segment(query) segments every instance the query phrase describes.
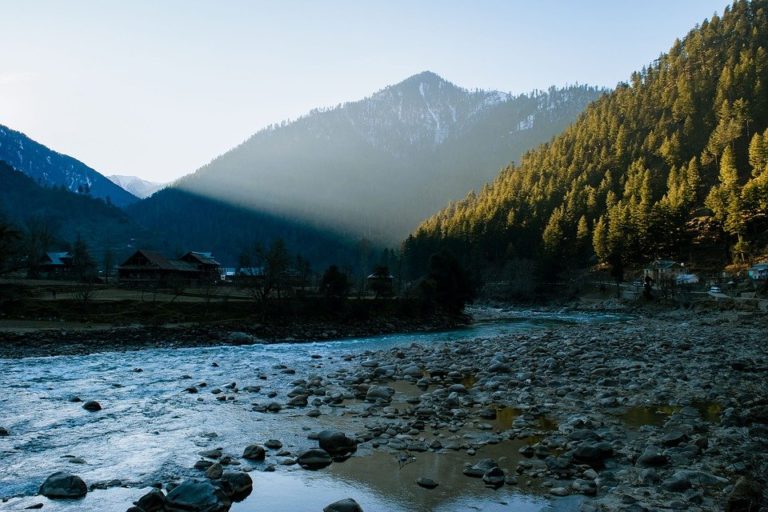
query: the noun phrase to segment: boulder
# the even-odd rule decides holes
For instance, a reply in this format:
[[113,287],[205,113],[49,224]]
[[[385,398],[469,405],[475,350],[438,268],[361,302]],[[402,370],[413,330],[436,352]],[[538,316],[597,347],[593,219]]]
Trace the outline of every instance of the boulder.
[[750,512],[760,510],[762,501],[763,489],[759,483],[746,477],[741,477],[736,483],[732,491],[728,497],[725,508],[725,512]]
[[227,512],[231,505],[231,501],[223,490],[209,481],[202,481],[188,480],[183,482],[168,493],[166,500],[166,510],[169,512],[193,511],[198,512]]
[[601,465],[606,459],[611,457],[614,453],[613,447],[608,442],[603,442],[601,443],[583,443],[577,447],[573,454],[573,458],[579,462],[583,462],[592,465]]
[[166,499],[165,495],[158,489],[153,489],[153,490],[141,497],[138,501],[134,502],[134,505],[144,512],[165,512]]
[[78,476],[63,472],[56,472],[48,477],[41,486],[38,493],[50,499],[75,499],[84,497],[87,493],[87,487],[84,481]]
[[471,466],[468,465],[463,471],[464,475],[476,478],[481,478],[490,470],[499,466],[494,460],[489,458],[479,460],[475,465]]
[[363,510],[360,506],[355,500],[351,498],[347,498],[333,503],[327,506],[323,510],[323,512],[363,512]]
[[242,457],[249,460],[260,461],[265,460],[265,449],[257,444],[252,444],[247,446],[244,450]]
[[505,474],[503,470],[497,466],[489,469],[482,477],[484,484],[489,487],[496,488],[500,487],[504,485],[505,479]]
[[215,480],[221,477],[223,473],[223,465],[217,462],[209,467],[206,471],[206,477],[210,479]]
[[319,433],[318,438],[319,446],[333,457],[342,456],[347,455],[356,451],[357,447],[356,441],[348,437],[342,432],[325,430]]
[[228,496],[236,501],[240,501],[249,495],[253,488],[253,481],[249,474],[241,471],[226,471],[220,476],[219,485]]
[[666,455],[662,454],[659,448],[655,446],[647,446],[642,455],[637,459],[637,463],[642,466],[663,466],[665,465],[670,461]]
[[310,449],[300,454],[296,461],[302,468],[310,470],[317,470],[326,467],[332,463],[332,458],[324,449]]
[[416,482],[418,486],[428,489],[432,489],[436,488],[439,484],[433,480],[429,478],[424,477],[420,477]]
[[91,412],[95,412],[101,410],[102,408],[100,404],[96,401],[91,400],[84,403],[82,407],[86,410]]

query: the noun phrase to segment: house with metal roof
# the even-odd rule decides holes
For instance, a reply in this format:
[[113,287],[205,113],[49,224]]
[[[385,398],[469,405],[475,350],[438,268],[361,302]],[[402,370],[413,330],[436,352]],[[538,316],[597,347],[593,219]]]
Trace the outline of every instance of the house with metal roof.
[[35,267],[35,269],[39,275],[50,279],[64,277],[71,273],[73,266],[73,255],[69,252],[46,252]]

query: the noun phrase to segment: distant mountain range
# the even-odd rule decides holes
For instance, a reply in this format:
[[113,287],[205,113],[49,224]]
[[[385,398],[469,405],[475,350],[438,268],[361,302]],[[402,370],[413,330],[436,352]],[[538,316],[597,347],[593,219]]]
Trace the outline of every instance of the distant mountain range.
[[[0,125],[0,158],[42,187],[57,188],[123,207],[129,216],[119,221],[130,226],[124,230],[112,230],[102,246],[112,245],[117,232],[128,234],[140,229],[153,235],[140,238],[169,253],[188,250],[213,251],[221,262],[234,266],[242,249],[258,241],[265,246],[278,237],[285,239],[291,252],[301,254],[319,264],[353,262],[356,242],[366,237],[381,245],[398,243],[419,221],[449,200],[464,196],[468,190],[480,187],[502,167],[536,145],[545,142],[575,119],[588,103],[604,92],[593,87],[575,86],[516,96],[494,91],[469,91],[450,83],[431,72],[423,72],[376,93],[369,98],[330,109],[313,111],[298,120],[265,129],[194,173],[139,201],[163,186],[125,175],[107,178],[72,157],[55,152],[16,131]],[[30,213],[19,194],[6,208],[20,210],[10,216],[21,219]],[[66,224],[73,218],[62,212],[63,233],[72,234],[77,228]],[[55,204],[63,205],[69,200],[60,198]],[[98,224],[99,213],[88,226]],[[21,187],[30,194],[29,182]],[[118,241],[131,246],[130,239]]]
[[177,181],[172,187],[260,211],[267,211],[359,237],[364,236],[383,242],[397,243],[424,218],[448,201],[461,198],[471,189],[479,189],[505,165],[536,145],[546,141],[570,124],[585,107],[604,92],[594,87],[575,86],[516,96],[495,91],[469,91],[453,84],[430,72],[424,72],[377,92],[371,97],[327,110],[317,110],[293,122],[267,128],[197,171]]
[[123,207],[138,201],[137,197],[114,183],[98,172],[72,157],[59,153],[31,139],[22,133],[0,125],[0,161],[4,161],[17,170],[32,178],[37,184],[47,187],[62,187],[70,192],[84,194],[106,200],[117,206]]
[[125,190],[137,197],[142,199],[151,195],[167,185],[164,183],[158,183],[145,180],[135,176],[115,175],[106,176],[107,178]]

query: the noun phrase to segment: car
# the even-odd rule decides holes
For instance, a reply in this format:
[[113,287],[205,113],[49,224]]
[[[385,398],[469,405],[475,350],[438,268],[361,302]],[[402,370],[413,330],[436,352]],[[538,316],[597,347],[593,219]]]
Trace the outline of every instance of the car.
[[716,286],[712,286],[709,291],[709,293],[722,293],[720,287]]

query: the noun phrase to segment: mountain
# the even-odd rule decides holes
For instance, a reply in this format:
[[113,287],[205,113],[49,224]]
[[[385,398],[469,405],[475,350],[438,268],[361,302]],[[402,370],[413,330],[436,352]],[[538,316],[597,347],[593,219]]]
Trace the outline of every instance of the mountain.
[[89,195],[109,201],[114,205],[122,207],[137,201],[137,198],[85,164],[69,156],[58,153],[20,133],[0,124],[0,160],[4,161],[17,170],[27,175],[40,185],[48,187],[62,187],[71,192]]
[[0,161],[0,218],[18,227],[27,234],[27,241],[41,244],[37,249],[41,251],[61,249],[74,242],[79,235],[88,245],[92,254],[101,262],[102,255],[108,250],[119,260],[137,247],[154,246],[158,245],[151,233],[134,223],[124,211],[99,199],[83,194],[74,193],[59,187],[42,187],[28,176],[14,169],[5,162]]
[[135,176],[111,175],[106,177],[125,190],[137,197],[142,199],[151,195],[165,186],[165,184],[148,181]]
[[512,159],[517,159],[529,148],[547,140],[574,120],[587,104],[603,93],[594,87],[574,86],[517,96],[493,91],[470,91],[459,87],[430,72],[424,72],[380,91],[365,99],[324,110],[316,110],[297,120],[264,129],[230,151],[172,185],[176,189],[297,220],[358,237],[395,244],[425,217],[450,199],[458,199],[472,189],[480,187]]
[[596,260],[611,263],[618,273],[626,264],[637,264],[656,258],[677,258],[699,265],[747,262],[765,251],[768,233],[768,0],[737,1],[719,17],[715,15],[675,42],[668,52],[588,107],[571,126],[553,140],[526,154],[518,165],[507,166],[487,188],[445,208],[421,224],[405,244],[405,254],[413,270],[422,270],[430,254],[442,249],[450,249],[479,275],[509,277],[528,259],[548,270],[541,273],[551,279],[556,270],[583,266]]

